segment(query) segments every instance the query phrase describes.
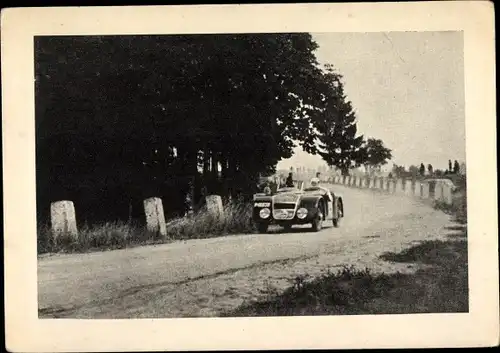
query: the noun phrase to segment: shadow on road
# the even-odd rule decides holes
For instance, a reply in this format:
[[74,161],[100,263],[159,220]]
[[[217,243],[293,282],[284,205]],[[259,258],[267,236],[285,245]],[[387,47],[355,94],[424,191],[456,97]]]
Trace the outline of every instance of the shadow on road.
[[458,312],[468,312],[467,227],[459,224],[448,227],[449,233],[445,241],[423,241],[399,253],[384,253],[379,257],[386,261],[419,265],[419,269],[415,273],[373,274],[367,269],[345,268],[336,273],[329,273],[310,282],[297,279],[293,287],[280,294],[270,292],[268,300],[244,305],[231,312],[223,313],[224,317],[239,316],[339,315],[431,313]]

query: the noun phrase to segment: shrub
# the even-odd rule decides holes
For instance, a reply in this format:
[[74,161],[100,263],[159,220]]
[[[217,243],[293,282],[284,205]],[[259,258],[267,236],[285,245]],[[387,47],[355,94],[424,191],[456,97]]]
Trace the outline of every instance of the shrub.
[[179,218],[172,221],[167,225],[167,232],[172,239],[181,239],[202,238],[239,233],[249,233],[253,231],[253,226],[251,220],[251,216],[252,208],[251,204],[244,204],[230,203],[224,207],[224,213],[222,217],[213,214],[204,209],[190,217]]

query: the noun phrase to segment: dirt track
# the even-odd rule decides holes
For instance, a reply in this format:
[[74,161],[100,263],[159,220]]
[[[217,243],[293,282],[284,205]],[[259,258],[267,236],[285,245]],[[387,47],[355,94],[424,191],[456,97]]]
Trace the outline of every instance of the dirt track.
[[39,317],[98,318],[150,318],[216,316],[222,311],[233,309],[245,302],[264,298],[268,289],[283,290],[291,285],[290,280],[306,274],[313,277],[328,269],[348,265],[386,272],[416,270],[404,264],[392,264],[378,259],[379,254],[389,251],[397,252],[419,241],[446,238],[450,217],[405,196],[385,195],[374,191],[351,189],[335,185],[334,190],[343,194],[346,214],[338,229],[329,225],[317,234],[306,229],[294,229],[290,234],[278,230],[268,234],[256,234],[187,241],[163,245],[77,255],[60,255],[38,259]]

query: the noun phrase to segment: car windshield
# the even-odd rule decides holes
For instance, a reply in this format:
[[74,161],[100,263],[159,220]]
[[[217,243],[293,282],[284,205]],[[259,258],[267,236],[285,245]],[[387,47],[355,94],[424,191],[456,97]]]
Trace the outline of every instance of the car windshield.
[[296,188],[292,187],[289,187],[285,188],[281,188],[276,191],[276,193],[283,193],[287,192],[285,193],[292,192],[299,192],[301,191]]
[[313,192],[317,191],[320,192],[324,192],[325,190],[319,187],[315,186],[310,186],[312,187],[308,187],[304,189],[304,191],[309,192]]

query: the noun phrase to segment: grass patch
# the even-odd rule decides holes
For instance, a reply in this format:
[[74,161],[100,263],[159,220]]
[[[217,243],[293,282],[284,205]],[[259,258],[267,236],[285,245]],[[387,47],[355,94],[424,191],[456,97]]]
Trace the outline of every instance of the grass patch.
[[302,277],[296,279],[294,285],[281,294],[271,293],[268,300],[244,305],[231,312],[223,313],[224,317],[262,316],[339,315],[392,314],[455,312],[468,312],[467,260],[467,245],[465,240],[458,241],[433,241],[425,242],[400,254],[383,254],[385,260],[397,262],[419,262],[430,266],[411,274],[396,273],[392,274],[374,274],[368,269],[357,269],[353,266],[344,268],[336,273],[329,272],[309,282]]
[[48,225],[41,226],[38,230],[38,254],[51,253],[71,253],[86,252],[100,250],[110,250],[124,248],[129,246],[159,243],[169,240],[158,233],[150,232],[144,227],[132,223],[118,222],[105,222],[107,223],[92,225],[85,225],[78,230],[78,237],[73,237],[67,234],[54,234]]
[[57,235],[53,233],[48,225],[39,226],[37,238],[38,244],[38,254],[51,253],[77,253],[104,250],[110,250],[145,245],[166,243],[177,240],[214,237],[232,234],[249,233],[253,232],[253,225],[251,221],[251,205],[245,204],[230,204],[225,206],[223,216],[219,217],[203,210],[192,216],[171,220],[167,225],[167,237],[158,233],[148,231],[145,226],[134,223],[118,222],[109,222],[93,225],[85,225],[78,230],[78,237],[73,237],[66,235]]
[[433,206],[437,209],[449,214],[453,215],[455,219],[458,223],[465,224],[467,223],[467,197],[465,189],[459,189],[453,193],[452,204],[450,205],[442,201],[435,201]]
[[173,239],[182,239],[205,238],[233,234],[250,233],[254,231],[254,227],[251,220],[252,208],[252,204],[229,204],[224,207],[224,212],[222,217],[215,215],[204,210],[190,217],[180,218],[169,222],[167,234]]

